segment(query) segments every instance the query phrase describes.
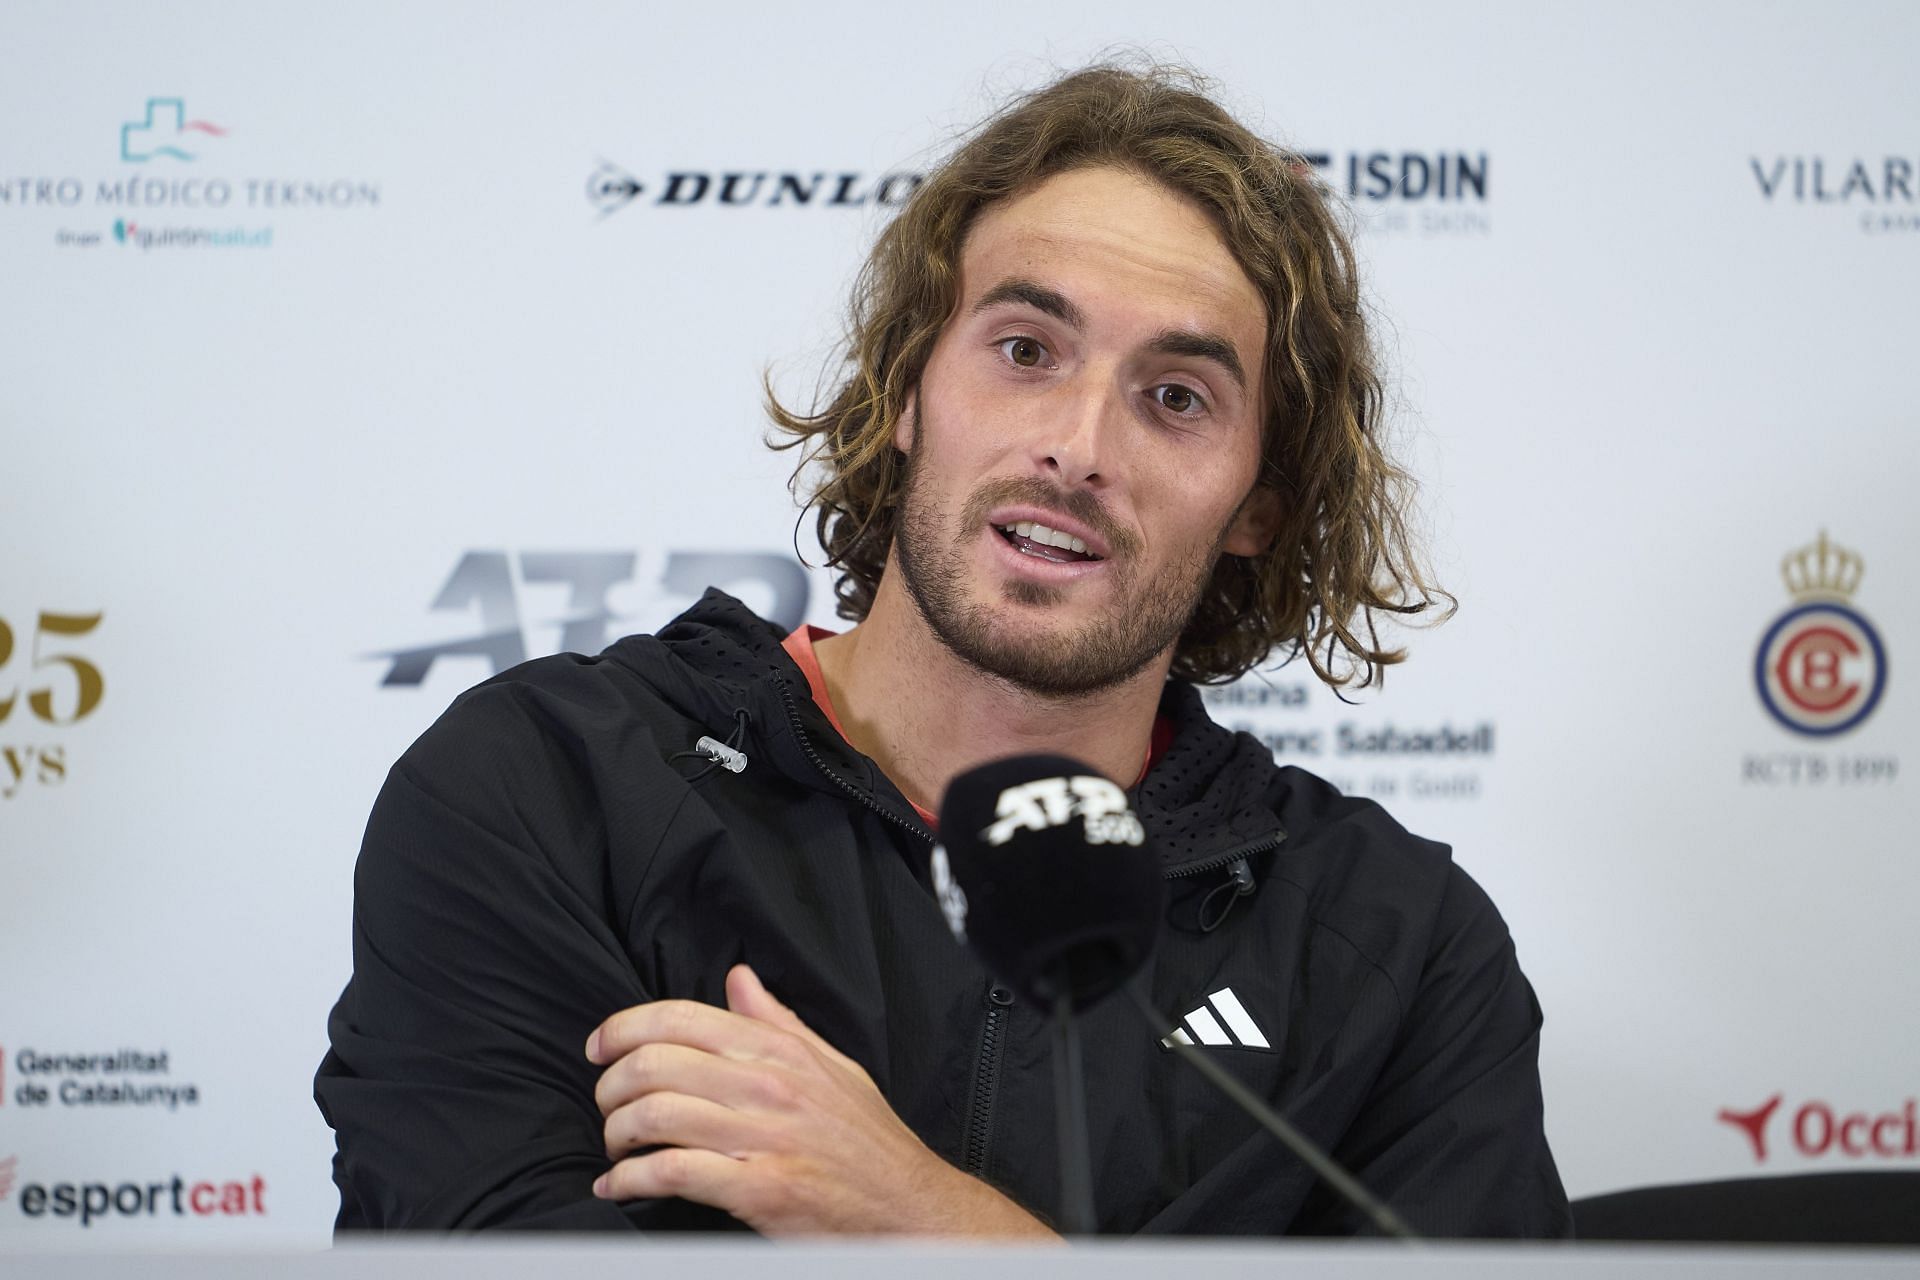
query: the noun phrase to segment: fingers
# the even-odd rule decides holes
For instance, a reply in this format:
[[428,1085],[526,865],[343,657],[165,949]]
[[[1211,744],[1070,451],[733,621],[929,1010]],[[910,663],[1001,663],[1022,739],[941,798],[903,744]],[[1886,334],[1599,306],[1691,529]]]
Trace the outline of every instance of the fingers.
[[605,1199],[621,1201],[643,1198],[678,1197],[731,1211],[738,1200],[748,1171],[743,1161],[707,1150],[670,1147],[620,1161],[594,1183],[594,1194]]
[[613,1014],[592,1033],[586,1045],[586,1057],[596,1065],[607,1066],[642,1045],[652,1043],[679,1044],[736,1060],[792,1061],[794,1045],[787,1029],[697,1002],[684,1000],[662,1000],[630,1007]]
[[746,1114],[706,1098],[674,1092],[650,1092],[620,1106],[608,1114],[602,1131],[607,1156],[615,1161],[642,1147],[673,1146],[701,1149],[739,1159],[758,1152],[764,1126]]
[[725,988],[730,1011],[766,1025],[778,1028],[798,1037],[838,1064],[858,1070],[857,1065],[817,1034],[795,1013],[770,993],[749,965],[739,964],[730,969],[726,977]]
[[738,1014],[804,1036],[812,1036],[812,1032],[801,1019],[767,990],[751,967],[745,964],[736,964],[726,974],[725,987],[728,1010]]
[[603,1116],[640,1097],[657,1092],[682,1093],[702,1097],[729,1107],[777,1107],[789,1101],[785,1073],[770,1070],[765,1064],[740,1062],[679,1044],[659,1042],[643,1044],[604,1070],[595,1086],[595,1102]]

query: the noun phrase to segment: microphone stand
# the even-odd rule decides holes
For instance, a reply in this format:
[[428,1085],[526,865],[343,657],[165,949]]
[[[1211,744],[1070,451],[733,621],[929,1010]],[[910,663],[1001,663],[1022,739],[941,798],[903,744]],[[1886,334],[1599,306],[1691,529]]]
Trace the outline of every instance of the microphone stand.
[[1092,1190],[1092,1171],[1080,1039],[1073,1015],[1071,994],[1064,990],[1054,998],[1053,1067],[1057,1144],[1061,1167],[1061,1217],[1065,1235],[1094,1235],[1096,1222]]
[[[1175,1039],[1170,1042],[1171,1048],[1273,1135],[1337,1193],[1368,1216],[1383,1234],[1417,1244],[1418,1235],[1396,1214],[1248,1088],[1198,1048]],[[1152,1005],[1137,976],[1123,984],[1134,1006],[1148,1023],[1157,1039],[1167,1037],[1169,1024]]]

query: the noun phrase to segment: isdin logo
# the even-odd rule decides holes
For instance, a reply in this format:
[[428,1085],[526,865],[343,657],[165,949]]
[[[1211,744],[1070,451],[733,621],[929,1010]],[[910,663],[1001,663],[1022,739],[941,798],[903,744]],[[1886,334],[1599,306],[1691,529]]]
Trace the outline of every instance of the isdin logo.
[[209,121],[187,119],[183,98],[149,98],[146,103],[144,120],[126,122],[121,127],[121,159],[140,164],[164,155],[187,163],[196,159],[198,140],[188,135],[195,134],[217,138],[226,136],[226,129]]

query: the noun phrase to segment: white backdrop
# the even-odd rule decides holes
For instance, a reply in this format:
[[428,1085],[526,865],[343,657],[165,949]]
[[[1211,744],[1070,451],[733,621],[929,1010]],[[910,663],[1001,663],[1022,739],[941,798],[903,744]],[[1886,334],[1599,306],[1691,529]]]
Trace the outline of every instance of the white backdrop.
[[[833,623],[826,577],[797,575],[785,456],[761,449],[760,370],[794,393],[813,385],[862,250],[910,178],[1003,97],[1120,44],[1191,62],[1218,78],[1240,113],[1362,187],[1352,205],[1436,561],[1463,605],[1376,694],[1343,706],[1294,665],[1220,693],[1215,711],[1454,847],[1503,908],[1548,1015],[1543,1061],[1551,1137],[1570,1191],[1812,1169],[1914,1167],[1920,876],[1905,665],[1919,627],[1910,308],[1920,282],[1915,8],[1901,4],[1489,5],[971,5],[936,14],[841,0],[807,7],[346,5],[10,6],[0,13],[0,518],[0,1070],[0,1233],[57,1248],[148,1240],[322,1243],[331,1223],[330,1136],[308,1097],[329,1006],[347,975],[351,864],[384,769],[453,696],[514,655],[660,624],[713,572],[754,603]],[[1836,547],[1815,586],[1854,589],[1775,636],[1794,702],[1837,701],[1846,730],[1812,737],[1769,712],[1754,671],[1761,638],[1795,605],[1780,563],[1825,532]],[[1718,1114],[1779,1100],[1752,1140]]]

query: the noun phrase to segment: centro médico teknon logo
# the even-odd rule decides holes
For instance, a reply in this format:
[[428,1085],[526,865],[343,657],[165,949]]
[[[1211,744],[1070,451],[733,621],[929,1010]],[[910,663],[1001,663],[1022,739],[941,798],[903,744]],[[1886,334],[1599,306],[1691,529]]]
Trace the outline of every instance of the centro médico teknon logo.
[[[196,159],[198,140],[205,137],[224,138],[228,130],[209,121],[187,119],[184,102],[181,98],[149,98],[146,103],[144,120],[124,123],[121,129],[121,157],[123,161],[141,163],[163,155],[189,163]],[[195,151],[186,150],[187,146],[195,146]]]
[[188,111],[186,95],[146,96],[137,112],[114,112],[122,121],[110,135],[102,133],[99,158],[115,157],[121,166],[109,173],[80,166],[64,172],[0,174],[0,216],[40,209],[107,214],[108,221],[52,228],[54,244],[64,249],[93,250],[115,244],[145,252],[163,250],[273,249],[276,227],[254,220],[268,210],[303,220],[344,210],[367,211],[381,206],[381,183],[337,173],[288,177],[289,156],[260,153],[267,140],[230,128],[223,110],[219,122]]
[[[1765,1163],[1789,1144],[1801,1157],[1823,1157],[1899,1159],[1920,1155],[1920,1100],[1908,1098],[1900,1109],[1877,1112],[1839,1110],[1824,1101],[1812,1100],[1783,1112],[1784,1095],[1777,1093],[1750,1110],[1720,1109],[1716,1119],[1740,1131],[1750,1144],[1756,1163]],[[1777,1113],[1785,1117],[1786,1142],[1771,1144],[1772,1122]]]
[[1824,530],[1815,542],[1784,557],[1780,570],[1795,603],[1774,621],[1762,637],[1755,658],[1754,675],[1761,702],[1778,723],[1797,734],[1820,737],[1838,735],[1859,726],[1878,705],[1887,683],[1887,659],[1880,637],[1868,619],[1849,604],[1865,570],[1860,555],[1830,542]]

